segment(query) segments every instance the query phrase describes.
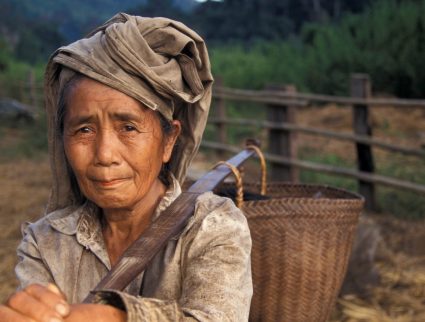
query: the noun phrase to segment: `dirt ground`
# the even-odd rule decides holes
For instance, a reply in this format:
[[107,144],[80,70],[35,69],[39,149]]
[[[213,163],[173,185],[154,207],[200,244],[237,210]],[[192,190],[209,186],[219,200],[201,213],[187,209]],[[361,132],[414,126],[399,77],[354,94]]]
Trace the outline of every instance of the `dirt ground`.
[[[378,277],[369,284],[365,283],[359,289],[355,288],[339,298],[337,306],[330,321],[394,321],[398,322],[417,321],[425,321],[425,221],[407,221],[394,218],[387,214],[368,214],[366,222],[376,233],[373,241],[377,245],[369,263]],[[13,270],[16,261],[15,250],[21,237],[20,226],[24,221],[34,221],[43,215],[45,204],[49,194],[50,176],[47,155],[41,155],[34,160],[22,159],[0,162],[0,247],[0,302],[4,301],[17,285]],[[417,148],[423,146],[422,136],[425,132],[425,116],[423,111],[406,109],[403,113],[391,109],[384,113],[372,114],[372,121],[377,129],[375,133],[378,137],[386,137],[390,134],[394,134],[394,142]],[[306,109],[297,115],[299,122],[306,125],[324,126],[328,129],[345,130],[350,128],[351,117],[348,111],[335,106],[328,106],[312,118],[310,109]],[[324,149],[349,158],[355,151],[347,148],[344,142],[329,145],[327,139],[313,139],[305,137],[304,146],[310,144],[317,149]],[[200,155],[194,165],[193,173],[197,175],[212,166],[212,161]],[[12,139],[6,144],[4,139],[0,144],[0,148],[4,148],[8,144],[16,144]],[[382,158],[387,157],[382,153]],[[360,248],[360,252],[366,250]]]
[[27,221],[34,221],[42,215],[45,204],[49,194],[50,184],[50,171],[46,157],[43,157],[38,160],[20,160],[8,163],[0,164],[0,175],[2,188],[0,190],[0,227],[1,233],[0,246],[0,301],[2,302],[16,287],[16,282],[13,269],[16,262],[15,249],[21,238],[21,224]]

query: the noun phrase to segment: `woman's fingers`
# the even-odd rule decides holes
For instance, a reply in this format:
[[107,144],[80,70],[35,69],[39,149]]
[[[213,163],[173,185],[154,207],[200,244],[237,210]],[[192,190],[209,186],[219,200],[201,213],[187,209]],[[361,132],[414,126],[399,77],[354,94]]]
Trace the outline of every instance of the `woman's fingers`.
[[20,291],[12,295],[6,303],[8,307],[22,315],[26,317],[34,320],[38,322],[62,322],[63,320],[61,316],[53,309],[49,307],[43,303],[37,300],[33,297],[24,291]]
[[26,287],[24,291],[39,301],[46,305],[50,308],[55,310],[60,315],[64,317],[68,315],[70,311],[70,306],[65,300],[63,295],[55,284],[50,284],[46,287],[37,284],[33,284]]
[[20,314],[12,309],[4,305],[0,305],[0,321],[15,322],[37,322],[32,319],[24,316]]
[[6,303],[7,307],[20,314],[28,318],[38,322],[61,322],[65,316],[69,314],[69,305],[64,301],[63,296],[56,293],[54,293],[47,288],[36,284],[28,286],[24,291],[17,292],[10,297]]
[[61,292],[57,286],[54,284],[50,283],[47,285],[47,289],[58,295],[59,295],[64,298],[63,294]]

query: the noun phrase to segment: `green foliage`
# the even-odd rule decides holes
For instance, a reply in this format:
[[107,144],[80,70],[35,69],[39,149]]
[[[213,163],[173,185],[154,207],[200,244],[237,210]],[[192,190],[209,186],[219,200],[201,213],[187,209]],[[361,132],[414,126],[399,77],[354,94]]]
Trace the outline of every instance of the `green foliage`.
[[384,91],[401,96],[425,96],[425,65],[419,57],[423,57],[425,53],[424,40],[424,32],[425,20],[423,14],[425,7],[425,1],[414,1],[398,2],[391,0],[378,2],[362,15],[352,15],[345,18],[337,25],[326,25],[322,26],[314,25],[306,26],[303,31],[302,39],[306,46],[306,53],[309,60],[316,67],[313,74],[306,78],[306,86],[320,92],[333,92],[340,93],[348,91],[340,84],[348,84],[348,74],[355,72],[366,72],[371,76],[375,90]]
[[11,52],[5,41],[1,38],[0,39],[0,72],[5,70],[7,67],[8,63],[11,58]]
[[258,39],[267,40],[273,40],[285,38],[290,34],[295,31],[295,24],[294,17],[290,16],[290,5],[296,1],[254,0],[248,0],[244,1],[236,0],[225,0],[227,1],[217,2],[209,1],[197,7],[194,14],[187,18],[189,24],[195,26],[207,40],[211,44],[228,44],[235,41],[246,44],[249,44]]
[[334,21],[347,12],[361,12],[371,0],[327,0],[315,1],[313,6],[312,1],[286,0],[232,0],[196,2],[195,0],[147,0],[143,5],[135,6],[130,13],[146,16],[163,16],[178,19],[198,31],[207,41],[211,45],[231,44],[235,42],[246,45],[250,45],[258,40],[267,41],[283,39],[298,31],[306,21],[315,22]]
[[241,46],[230,46],[215,48],[211,49],[211,56],[213,73],[222,77],[224,84],[231,87],[242,88],[261,89],[269,83],[288,83],[297,85],[300,90],[309,90],[304,79],[305,75],[308,71],[308,66],[303,59],[299,57],[301,49],[299,44],[293,41],[271,43],[263,42],[258,42],[253,46],[249,50]]
[[211,52],[214,73],[223,77],[224,83],[229,86],[244,88],[261,88],[271,82],[294,84],[302,90],[323,93],[348,94],[349,74],[359,72],[368,73],[372,78],[375,91],[386,92],[405,97],[425,97],[425,63],[423,59],[425,52],[425,0],[398,2],[394,0],[382,0],[374,3],[366,13],[346,16],[337,23],[317,24],[308,24],[304,26],[299,37],[285,41],[267,42],[258,42],[249,48],[237,45],[214,48]]
[[[226,102],[226,116],[232,119],[241,118],[255,120],[259,122],[265,119],[266,115],[265,114],[266,112],[264,108],[260,107],[256,103],[242,102]],[[259,123],[254,125],[232,126],[227,127],[227,144],[239,146],[243,146],[246,139],[249,138],[254,138],[262,140],[261,127]],[[208,122],[204,135],[205,140],[216,141],[219,139],[217,130],[214,124]],[[214,117],[215,103],[213,100],[212,106],[212,110],[209,116],[210,119]]]
[[144,4],[140,6],[135,7],[129,10],[129,14],[133,14],[148,17],[153,17],[158,16],[165,17],[176,20],[181,21],[185,21],[189,16],[183,11],[173,4],[174,0],[156,0],[154,1],[148,1]]
[[424,219],[425,215],[425,198],[422,196],[411,192],[388,188],[389,187],[378,186],[377,191],[377,197],[381,211],[385,213],[390,213],[400,218],[407,219]]
[[[357,191],[357,183],[355,179],[332,175],[320,172],[307,170],[300,170],[300,181],[308,183],[318,183],[337,187],[346,189],[350,191]],[[315,154],[309,156],[305,159],[312,162],[319,163],[339,167],[353,168],[353,164],[345,160],[334,154],[330,154],[322,155],[316,152]]]
[[[380,185],[376,185],[376,197],[379,210],[385,213],[390,213],[400,218],[409,219],[419,219],[424,218],[425,210],[425,198],[422,196],[413,192],[396,189]],[[420,165],[420,161],[412,162],[408,165],[404,164],[404,167],[400,162],[406,158],[395,158],[385,163],[377,172],[382,175],[390,177],[397,177],[402,179],[420,183],[425,183],[425,170]],[[300,174],[300,178],[301,182],[325,184],[346,189],[352,191],[358,191],[358,182],[354,179],[337,176],[314,171],[302,170]],[[322,155],[316,152],[316,154],[309,153],[306,160],[338,167],[355,168],[354,164],[333,154]]]
[[[0,96],[2,96],[14,98],[26,103],[28,103],[29,93],[29,86],[28,82],[30,73],[34,73],[34,79],[36,84],[42,84],[42,80],[45,66],[42,64],[40,64],[33,66],[27,63],[8,57],[4,65],[4,69],[0,73]],[[2,52],[0,50],[0,57],[2,56]],[[40,91],[39,95],[43,94]]]

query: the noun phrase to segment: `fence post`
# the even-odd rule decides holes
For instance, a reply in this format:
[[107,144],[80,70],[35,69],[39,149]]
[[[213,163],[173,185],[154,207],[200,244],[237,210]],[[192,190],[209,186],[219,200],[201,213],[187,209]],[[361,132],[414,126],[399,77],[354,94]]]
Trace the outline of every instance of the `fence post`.
[[30,99],[29,98],[30,105],[34,111],[36,110],[37,106],[36,96],[35,87],[35,76],[34,71],[32,68],[29,72],[28,77],[28,85],[29,89]]
[[20,102],[29,103],[26,100],[26,94],[25,96],[26,91],[25,86],[25,81],[23,80],[19,80],[17,81],[19,97],[18,99]]
[[[352,109],[353,113],[353,130],[356,135],[363,135],[372,136],[372,130],[369,118],[369,109],[367,104],[354,104]],[[366,74],[353,74],[351,77],[351,96],[357,98],[371,98],[371,86],[369,76]],[[371,145],[356,143],[357,163],[358,170],[365,172],[374,173],[374,163]],[[375,187],[373,183],[358,180],[359,188],[359,193],[365,197],[366,201],[366,209],[371,210],[376,210],[375,193]]]
[[[226,144],[227,142],[227,124],[220,122],[226,120],[226,113],[225,100],[222,98],[218,98],[216,99],[215,110],[215,116],[218,121],[215,125],[217,133],[217,139],[220,144]],[[217,77],[216,76],[215,82],[215,86],[217,87],[221,87],[223,86],[223,82],[221,78]],[[220,159],[225,159],[225,152],[222,150],[217,150],[217,157]]]
[[[270,129],[269,132],[268,148],[270,153],[279,155],[291,159],[296,159],[297,152],[296,137],[295,133],[287,130],[275,129]],[[267,118],[269,122],[278,123],[295,123],[295,106],[285,105],[277,105],[269,104],[267,107]],[[278,181],[284,181],[297,182],[299,179],[299,170],[296,168],[289,165],[272,164],[271,165],[271,180]],[[269,85],[265,87],[268,90],[278,90],[293,94],[297,93],[295,85]]]

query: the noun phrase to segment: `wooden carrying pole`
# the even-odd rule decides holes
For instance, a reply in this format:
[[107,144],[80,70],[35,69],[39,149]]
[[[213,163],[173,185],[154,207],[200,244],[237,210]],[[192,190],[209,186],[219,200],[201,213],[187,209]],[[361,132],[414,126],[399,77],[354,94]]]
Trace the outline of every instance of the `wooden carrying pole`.
[[[94,290],[109,289],[122,290],[135,278],[142,273],[153,258],[162,248],[170,238],[179,233],[185,226],[188,220],[193,213],[197,196],[205,192],[213,190],[232,172],[226,165],[221,165],[206,174],[192,185],[187,192],[183,192],[145,231],[124,253],[120,258],[116,264],[99,283]],[[256,152],[248,147],[226,162],[229,163],[235,167],[239,166]],[[86,303],[92,303],[94,295],[92,291],[83,302]],[[254,144],[251,141],[247,144]]]

